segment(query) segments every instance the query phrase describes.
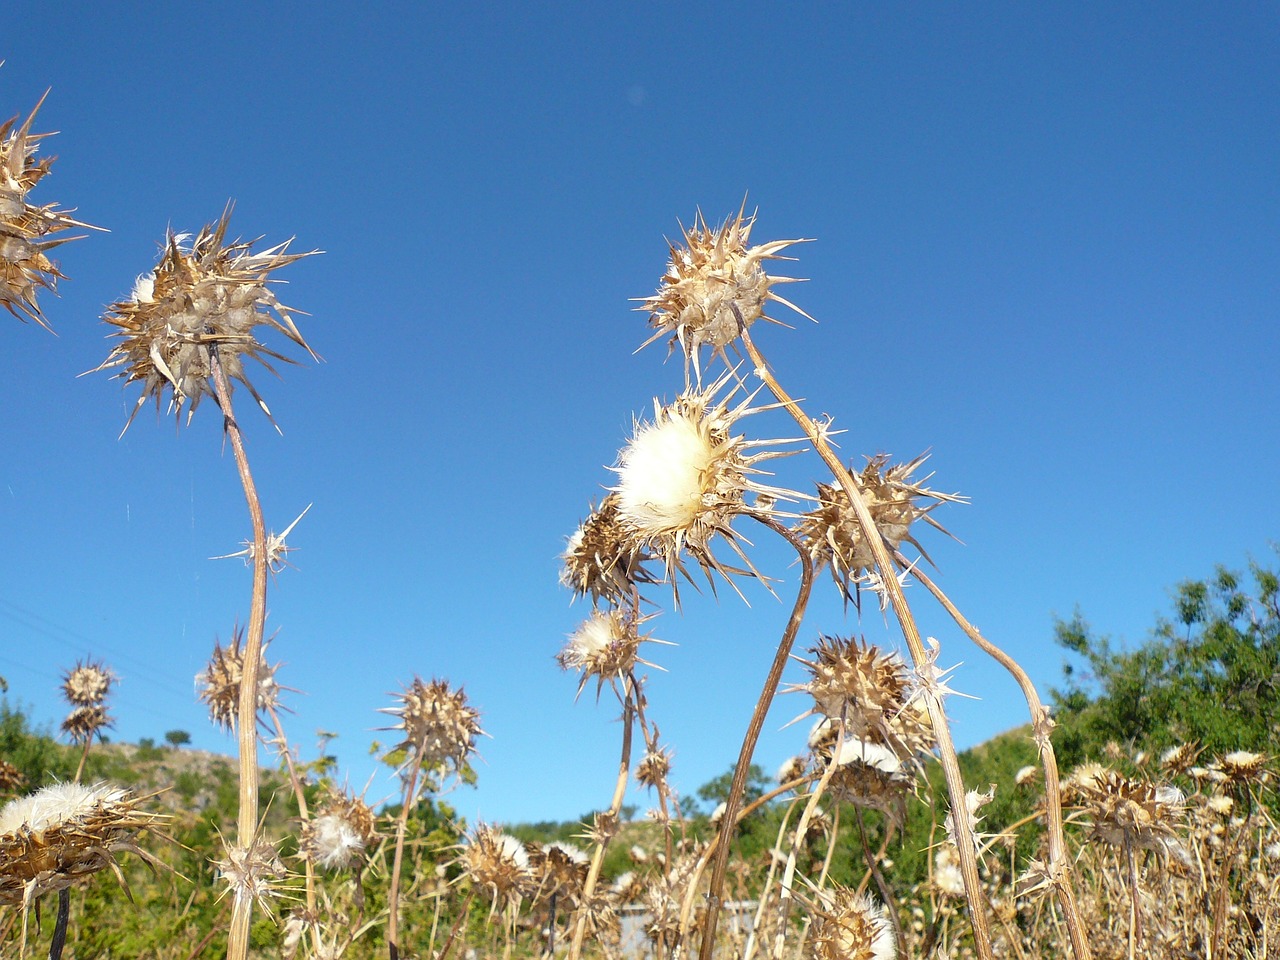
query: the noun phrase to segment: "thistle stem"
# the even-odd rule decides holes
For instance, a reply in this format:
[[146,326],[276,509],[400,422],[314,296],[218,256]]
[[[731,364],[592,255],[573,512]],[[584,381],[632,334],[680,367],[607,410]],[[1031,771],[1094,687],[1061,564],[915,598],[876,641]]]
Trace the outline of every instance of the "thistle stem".
[[400,894],[400,881],[408,815],[416,799],[418,779],[421,771],[422,759],[422,750],[415,748],[411,773],[406,785],[402,807],[396,821],[396,838],[388,898],[389,909],[387,940],[389,960],[399,960],[398,935],[398,914]]
[[813,563],[808,553],[792,532],[772,518],[754,513],[755,518],[789,542],[797,552],[801,562],[801,582],[793,609],[779,644],[771,667],[747,728],[735,770],[720,828],[708,893],[708,902],[698,960],[711,960],[732,836],[753,755],[767,713],[777,689],[807,607],[813,583]]
[[618,774],[610,806],[604,817],[611,826],[610,831],[596,838],[596,846],[586,879],[583,885],[579,912],[568,956],[570,960],[578,960],[581,954],[586,928],[588,907],[600,873],[604,857],[624,799],[630,772],[634,718],[633,693],[638,687],[633,676],[629,675],[625,680],[626,692],[623,698],[623,733],[621,755]]
[[[209,345],[210,366],[215,388],[215,397],[223,413],[225,434],[230,440],[251,520],[253,536],[253,580],[251,606],[240,684],[237,728],[239,752],[239,799],[236,843],[241,850],[252,849],[257,829],[259,792],[257,752],[257,701],[265,624],[268,563],[265,520],[250,469],[241,432],[233,412],[230,385],[219,358],[216,342]],[[248,935],[254,899],[237,890],[233,895],[233,908],[228,945],[228,960],[244,960],[248,950]]]
[[[987,639],[967,620],[939,587],[917,567],[912,574],[938,601],[973,642],[1004,667],[1016,680],[1027,702],[1033,722],[1033,736],[1045,776],[1046,817],[1049,865],[1056,897],[1062,910],[1076,960],[1091,960],[1092,956],[1084,926],[1075,898],[1070,859],[1066,854],[1059,770],[1051,740],[1051,732],[1055,725],[1029,676],[1017,661]],[[906,567],[905,558],[898,554],[897,561]]]
[[[933,679],[933,667],[896,574],[896,568],[870,513],[857,482],[833,451],[825,435],[773,377],[764,358],[752,340],[744,323],[740,329],[740,338],[755,367],[755,372],[802,429],[847,496],[861,527],[864,539],[875,559],[883,589],[889,598],[917,672],[927,681]],[[922,691],[937,741],[955,827],[956,840],[977,953],[981,960],[994,960],[985,896],[982,890],[973,835],[968,820],[963,779],[940,696],[932,684],[925,682]],[[699,960],[710,960],[708,954]]]

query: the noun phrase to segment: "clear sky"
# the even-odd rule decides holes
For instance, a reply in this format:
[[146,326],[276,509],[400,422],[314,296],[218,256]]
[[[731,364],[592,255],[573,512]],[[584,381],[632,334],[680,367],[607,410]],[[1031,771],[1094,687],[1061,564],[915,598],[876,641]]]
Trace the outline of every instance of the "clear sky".
[[[820,322],[757,329],[756,339],[789,389],[835,419],[845,456],[933,452],[934,485],[973,498],[935,514],[965,545],[925,533],[942,585],[976,624],[1027,666],[1043,690],[1061,677],[1052,619],[1078,607],[1103,634],[1140,643],[1179,580],[1270,559],[1280,522],[1277,472],[1280,269],[1280,19],[1274,4],[554,4],[106,4],[46,4],[0,41],[0,115],[24,114],[51,88],[36,125],[59,160],[31,199],[77,207],[82,218],[111,230],[59,249],[66,282],[42,303],[58,336],[2,316],[4,440],[0,464],[0,673],[41,723],[59,723],[58,679],[80,656],[102,657],[119,673],[114,736],[127,741],[185,728],[201,748],[233,750],[193,699],[193,676],[248,611],[250,572],[230,554],[250,532],[236,471],[211,403],[183,430],[148,410],[117,440],[137,393],[93,369],[110,349],[100,314],[154,264],[166,230],[195,231],[236,199],[233,233],[327,252],[282,271],[281,300],[310,314],[298,323],[323,360],[255,376],[284,436],[237,394],[269,526],[279,531],[314,502],[290,539],[294,564],[271,588],[269,628],[293,715],[285,721],[307,758],[322,727],[354,785],[369,778],[377,709],[416,674],[463,683],[487,730],[477,786],[449,797],[469,819],[565,819],[608,803],[620,745],[615,706],[583,696],[553,657],[588,609],[556,584],[560,549],[605,485],[633,420],[681,388],[681,366],[657,345],[633,354],[649,333],[630,299],[653,293],[680,222],[759,208],[753,240],[812,237],[779,272],[810,279],[785,293]],[[786,555],[746,528],[782,598],[687,595],[683,616],[665,607],[651,629],[679,646],[651,650],[650,709],[675,753],[674,784],[687,794],[731,765],[798,579]],[[950,700],[958,743],[969,746],[1026,719],[1015,685],[909,588],[968,701]],[[899,642],[878,613],[846,618],[827,582],[801,629],[801,648],[832,632]],[[808,704],[790,694],[772,712],[757,757],[770,770],[802,748],[806,725],[780,729]],[[785,480],[807,487],[824,476],[813,454],[780,464]],[[761,437],[795,436],[787,422],[761,415],[743,426]],[[380,774],[369,798],[391,795],[394,781]]]

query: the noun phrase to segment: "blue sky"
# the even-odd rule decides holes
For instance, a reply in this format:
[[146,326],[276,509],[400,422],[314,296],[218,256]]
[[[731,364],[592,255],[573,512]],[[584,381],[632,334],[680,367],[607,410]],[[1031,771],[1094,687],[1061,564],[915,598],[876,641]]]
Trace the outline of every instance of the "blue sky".
[[[753,240],[814,237],[781,272],[810,279],[786,292],[820,323],[759,329],[756,339],[788,389],[837,421],[846,457],[931,450],[936,487],[973,498],[936,515],[965,545],[927,534],[939,581],[972,620],[1048,687],[1061,675],[1051,624],[1078,606],[1102,633],[1140,643],[1178,580],[1269,558],[1280,523],[1277,471],[1280,268],[1280,18],[1269,4],[704,5],[559,5],[554,11],[499,5],[62,5],[48,8],[0,46],[0,115],[24,114],[52,87],[37,124],[59,161],[31,199],[68,205],[109,230],[59,250],[67,282],[42,304],[58,334],[4,322],[0,673],[40,722],[58,723],[60,672],[90,654],[119,672],[115,736],[130,740],[185,728],[201,748],[233,750],[194,701],[192,677],[248,611],[249,572],[228,554],[250,533],[235,468],[211,404],[181,431],[148,409],[116,440],[137,395],[101,373],[76,379],[107,356],[102,310],[154,264],[166,228],[192,232],[237,200],[232,233],[327,251],[282,272],[281,300],[310,314],[298,323],[324,360],[254,377],[284,435],[237,397],[269,526],[279,530],[314,502],[291,538],[294,564],[271,588],[269,625],[292,709],[288,730],[307,758],[322,727],[354,785],[369,778],[377,709],[416,674],[463,683],[487,730],[477,786],[449,796],[466,817],[503,821],[571,817],[608,803],[620,740],[613,706],[582,696],[553,656],[587,611],[556,584],[559,550],[604,486],[633,420],[681,388],[681,365],[653,346],[631,299],[653,292],[680,222],[759,207]],[[784,553],[746,530],[783,598],[688,595],[682,616],[665,605],[651,629],[679,646],[654,649],[649,708],[675,752],[674,783],[688,795],[731,763],[787,613],[797,574]],[[958,742],[969,746],[1026,718],[1015,685],[935,613],[919,587],[908,591],[971,701],[951,700]],[[829,585],[821,585],[799,640],[857,632],[888,646],[899,638],[877,613],[847,619]],[[808,705],[791,694],[772,713],[757,758],[770,770],[802,747],[805,727],[779,728]],[[807,487],[824,476],[811,454],[778,464],[783,479]],[[764,415],[743,424],[755,436],[794,436],[794,427]],[[381,774],[369,798],[394,792]]]

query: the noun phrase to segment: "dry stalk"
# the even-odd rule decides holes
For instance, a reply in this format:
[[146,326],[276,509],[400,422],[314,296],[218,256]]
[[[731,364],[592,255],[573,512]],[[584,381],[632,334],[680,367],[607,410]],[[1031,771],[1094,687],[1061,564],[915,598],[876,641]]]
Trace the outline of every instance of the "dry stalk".
[[[253,587],[239,695],[238,725],[239,767],[239,801],[237,821],[237,846],[247,850],[253,846],[257,829],[259,792],[256,721],[259,673],[265,624],[268,565],[266,529],[262,509],[250,470],[241,432],[233,412],[230,387],[220,359],[217,341],[209,343],[210,366],[215,388],[216,399],[223,413],[225,434],[230,440],[249,511],[253,534]],[[253,898],[236,894],[233,898],[232,914],[228,944],[228,960],[246,960]]]
[[756,519],[789,542],[797,552],[801,563],[801,582],[793,609],[777,649],[774,660],[748,725],[733,777],[719,834],[708,894],[708,902],[698,960],[711,960],[726,870],[730,851],[732,832],[735,828],[751,760],[767,713],[777,689],[809,601],[814,577],[814,564],[807,551],[792,532],[772,518],[753,513]]
[[[1062,911],[1076,960],[1091,960],[1092,955],[1084,925],[1076,900],[1071,874],[1071,860],[1067,854],[1064,836],[1060,777],[1051,738],[1054,723],[1027,673],[1014,659],[988,640],[966,619],[935,582],[916,566],[912,574],[938,601],[973,642],[1004,667],[1016,680],[1027,702],[1033,723],[1033,735],[1045,777],[1046,816],[1049,866],[1054,892]],[[906,559],[899,554],[896,558],[901,565],[906,566]]]
[[[900,626],[917,672],[927,680],[932,679],[933,667],[897,576],[895,565],[869,512],[858,484],[832,449],[824,432],[803,411],[772,375],[764,358],[752,340],[745,324],[740,322],[739,335],[755,367],[755,371],[781,405],[792,415],[846,494],[861,526],[865,541],[873,553],[883,586]],[[928,709],[937,741],[955,827],[956,840],[977,953],[980,960],[994,960],[986,899],[981,886],[972,831],[965,815],[965,789],[947,718],[934,683],[924,683],[920,693]],[[705,944],[701,960],[711,960]]]
[[[625,681],[626,693],[619,698],[623,700],[623,729],[621,755],[618,774],[611,803],[604,817],[609,824],[615,824],[623,802],[630,775],[632,739],[635,711],[633,703],[633,693],[638,686],[632,673]],[[611,829],[601,836],[597,836],[592,858],[579,901],[580,908],[568,956],[570,960],[578,960],[582,950],[588,918],[586,905],[590,903],[603,863],[604,856],[613,834]]]
[[396,820],[396,835],[388,898],[388,921],[387,940],[389,960],[399,960],[398,929],[401,873],[408,815],[416,800],[418,779],[421,771],[423,752],[421,748],[415,749],[409,778],[407,780],[401,810]]

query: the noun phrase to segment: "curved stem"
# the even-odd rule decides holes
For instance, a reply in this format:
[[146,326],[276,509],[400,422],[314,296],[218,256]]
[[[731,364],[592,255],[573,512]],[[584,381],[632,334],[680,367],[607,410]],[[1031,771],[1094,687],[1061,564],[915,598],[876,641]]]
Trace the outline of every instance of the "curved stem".
[[793,533],[775,520],[761,515],[752,516],[788,541],[796,550],[802,564],[801,583],[794,606],[747,729],[736,766],[719,833],[719,844],[711,874],[707,908],[698,960],[711,960],[730,848],[730,841],[737,822],[737,815],[755,747],[808,604],[813,582],[813,563],[808,553]]
[[873,554],[881,579],[882,587],[892,606],[917,672],[923,680],[921,695],[926,704],[936,738],[952,811],[961,868],[979,960],[994,960],[986,902],[979,875],[973,833],[966,814],[965,787],[941,698],[933,684],[934,669],[897,576],[893,561],[869,511],[857,482],[833,451],[825,435],[773,377],[765,360],[743,325],[739,336],[755,366],[755,372],[802,429],[847,496],[861,527],[864,539]]
[[[984,637],[963,615],[931,578],[917,567],[911,571],[916,580],[928,589],[972,641],[1007,670],[1016,680],[1028,705],[1033,723],[1033,736],[1045,776],[1046,822],[1049,864],[1054,891],[1062,910],[1076,960],[1091,960],[1092,956],[1083,920],[1080,915],[1071,878],[1071,860],[1067,855],[1064,834],[1060,777],[1050,733],[1055,725],[1029,676],[1017,661]],[[905,558],[898,554],[897,561],[906,567]]]
[[626,678],[626,692],[623,698],[623,735],[621,756],[615,788],[609,809],[605,815],[612,827],[605,835],[596,838],[596,846],[586,879],[583,884],[579,915],[576,922],[568,960],[576,960],[580,957],[585,935],[589,904],[599,876],[605,854],[623,802],[630,772],[634,712],[632,692],[637,687],[634,676],[630,675]]
[[[259,678],[265,622],[268,564],[265,522],[246,454],[241,432],[233,412],[230,386],[219,358],[216,342],[209,345],[210,366],[215,388],[215,397],[223,413],[225,434],[230,441],[251,519],[253,538],[253,582],[250,614],[243,657],[238,710],[239,780],[239,800],[236,844],[244,851],[252,848],[257,828],[259,792],[256,719]],[[248,934],[253,902],[253,896],[242,896],[238,890],[233,899],[233,910],[228,948],[228,960],[244,960],[248,950]]]
[[389,911],[388,921],[387,942],[390,960],[399,960],[398,932],[398,913],[400,894],[400,884],[404,846],[408,815],[416,799],[418,778],[421,772],[422,750],[415,748],[410,776],[407,782],[401,810],[396,822],[396,837],[388,897]]

